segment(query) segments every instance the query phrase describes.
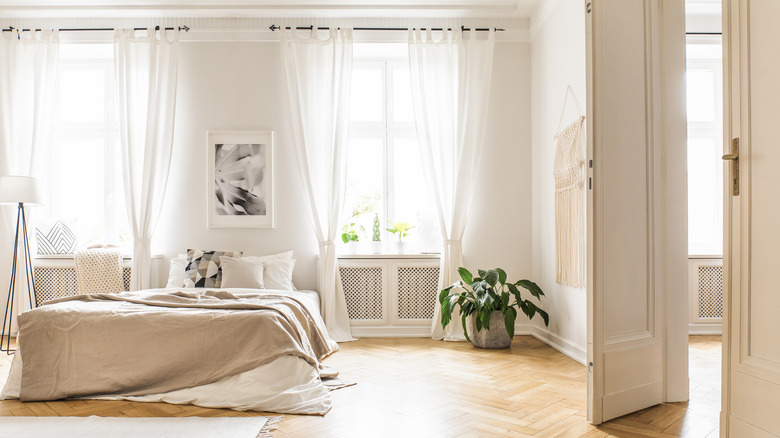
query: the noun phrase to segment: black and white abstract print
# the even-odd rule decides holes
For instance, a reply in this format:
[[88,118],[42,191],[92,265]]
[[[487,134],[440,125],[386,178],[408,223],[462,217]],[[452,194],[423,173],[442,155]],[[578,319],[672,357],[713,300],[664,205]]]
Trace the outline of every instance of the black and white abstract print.
[[222,216],[267,216],[266,182],[267,164],[267,144],[215,144],[215,157],[214,168],[215,184],[214,188],[216,200],[214,206],[216,214]]

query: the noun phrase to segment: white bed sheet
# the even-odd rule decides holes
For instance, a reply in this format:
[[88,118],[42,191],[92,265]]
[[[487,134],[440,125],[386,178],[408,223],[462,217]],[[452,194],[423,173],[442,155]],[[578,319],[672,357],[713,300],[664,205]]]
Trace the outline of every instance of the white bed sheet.
[[[175,404],[191,404],[204,407],[264,411],[284,413],[309,414],[323,415],[330,410],[332,403],[328,390],[322,383],[318,371],[302,358],[291,356],[282,356],[270,363],[236,375],[230,376],[209,384],[162,393],[137,396],[117,395],[86,397],[91,399],[114,400],[126,400],[144,402],[165,402]],[[267,290],[268,294],[289,296],[297,299],[309,310],[323,330],[328,333],[319,311],[319,295],[314,291],[289,291]],[[21,391],[22,365],[19,345],[14,357],[7,381],[0,395],[0,399],[18,399]],[[258,293],[256,289],[234,289],[226,289],[235,294],[245,292]]]

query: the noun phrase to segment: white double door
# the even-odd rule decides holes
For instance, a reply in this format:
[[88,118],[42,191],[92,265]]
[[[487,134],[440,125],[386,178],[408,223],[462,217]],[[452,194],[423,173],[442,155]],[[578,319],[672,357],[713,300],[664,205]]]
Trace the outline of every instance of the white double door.
[[[684,50],[682,0],[592,0],[588,17],[589,151],[591,187],[589,191],[589,364],[589,418],[596,424],[660,402],[687,398],[685,311],[685,165],[684,100]],[[723,154],[731,154],[732,139],[739,139],[738,163],[726,162],[724,263],[725,275],[722,436],[741,438],[780,436],[780,0],[723,0],[724,12],[726,143]],[[738,195],[733,190],[738,176]]]

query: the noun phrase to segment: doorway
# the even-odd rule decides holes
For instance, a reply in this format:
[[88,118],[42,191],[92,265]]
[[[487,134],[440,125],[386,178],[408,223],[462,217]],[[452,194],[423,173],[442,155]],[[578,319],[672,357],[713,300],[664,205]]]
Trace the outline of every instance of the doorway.
[[[688,201],[689,351],[689,397],[688,408],[697,410],[712,421],[701,421],[707,429],[716,425],[720,410],[721,383],[723,300],[723,218],[724,168],[722,163],[724,110],[723,105],[723,75],[722,6],[720,0],[686,0],[686,74]],[[716,428],[713,436],[718,436]]]

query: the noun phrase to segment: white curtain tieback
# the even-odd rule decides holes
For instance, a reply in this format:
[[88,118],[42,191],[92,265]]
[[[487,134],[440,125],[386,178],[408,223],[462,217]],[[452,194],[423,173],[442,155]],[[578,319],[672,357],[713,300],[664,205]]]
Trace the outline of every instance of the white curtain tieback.
[[462,240],[445,240],[444,243],[445,245],[449,245],[462,244]]

